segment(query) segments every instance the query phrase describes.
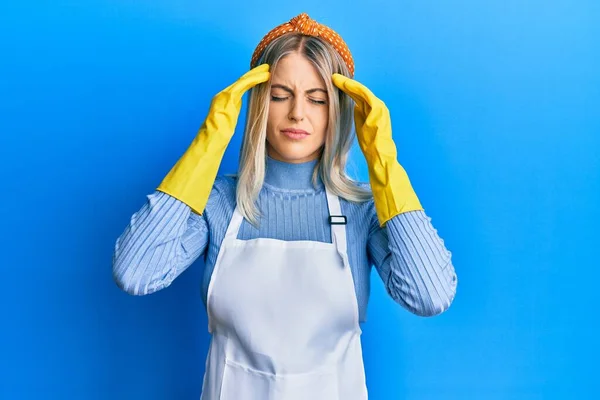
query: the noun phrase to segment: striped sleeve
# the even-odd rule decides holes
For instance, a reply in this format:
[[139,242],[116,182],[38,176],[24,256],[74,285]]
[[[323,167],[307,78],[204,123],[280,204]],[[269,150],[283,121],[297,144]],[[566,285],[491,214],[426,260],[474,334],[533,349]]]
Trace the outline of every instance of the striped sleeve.
[[157,191],[146,196],[147,200],[139,211],[133,214],[125,230],[115,242],[112,272],[114,281],[123,290],[132,295],[147,295],[169,286],[173,280],[189,267],[205,250],[209,237],[207,224],[204,217],[192,212],[189,206],[163,192]]
[[368,252],[371,260],[384,282],[388,293],[395,301],[412,313],[421,316],[432,316],[440,314],[448,309],[455,297],[457,285],[457,277],[451,258],[451,252],[446,249],[444,243],[431,223],[431,218],[422,210],[401,213],[389,220],[384,228],[380,227],[375,212],[368,243]]

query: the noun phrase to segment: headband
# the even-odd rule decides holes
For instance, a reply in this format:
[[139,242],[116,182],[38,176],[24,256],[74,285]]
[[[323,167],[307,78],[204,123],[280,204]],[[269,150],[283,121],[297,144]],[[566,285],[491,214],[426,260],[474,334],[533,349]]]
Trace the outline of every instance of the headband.
[[294,32],[301,33],[305,35],[319,37],[333,46],[343,59],[350,73],[351,78],[354,74],[354,62],[352,56],[348,47],[339,34],[338,34],[330,28],[313,20],[305,13],[301,13],[289,21],[274,28],[264,36],[253,53],[251,61],[251,68],[254,68],[267,45],[277,38],[287,33]]

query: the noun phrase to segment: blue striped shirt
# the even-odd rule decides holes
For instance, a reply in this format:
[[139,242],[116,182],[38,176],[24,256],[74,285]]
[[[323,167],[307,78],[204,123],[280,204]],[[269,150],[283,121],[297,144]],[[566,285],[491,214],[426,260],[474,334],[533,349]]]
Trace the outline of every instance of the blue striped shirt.
[[[412,211],[400,214],[391,219],[384,228],[380,227],[372,200],[360,203],[353,203],[340,198],[342,213],[347,216],[347,249],[358,301],[360,321],[365,322],[370,289],[371,266],[375,267],[391,298],[410,312],[420,316],[434,316],[447,310],[456,295],[457,277],[451,259],[451,252],[447,250],[425,211]],[[120,288],[133,295],[146,295],[165,288],[202,255],[205,263],[202,285],[202,296],[205,304],[209,284],[220,246],[236,205],[235,192],[235,178],[218,175],[202,216],[194,213],[187,205],[163,192],[156,191],[146,196],[146,201],[138,211],[133,214],[125,230],[116,241],[113,258],[113,278]],[[290,164],[267,157],[265,181],[258,198],[258,204],[262,214],[258,230],[244,219],[237,239],[273,238],[281,240],[308,240],[332,243],[325,189],[321,180],[315,188],[311,181],[315,161],[298,164]]]

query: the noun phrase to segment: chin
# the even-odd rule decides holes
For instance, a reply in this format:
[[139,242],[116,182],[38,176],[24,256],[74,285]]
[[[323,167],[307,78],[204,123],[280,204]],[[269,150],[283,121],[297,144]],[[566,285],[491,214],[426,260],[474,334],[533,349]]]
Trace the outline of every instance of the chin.
[[270,157],[280,161],[291,163],[299,163],[311,161],[318,157],[320,153],[319,148],[315,148],[312,146],[308,147],[304,145],[285,144],[281,146],[268,146],[268,153]]

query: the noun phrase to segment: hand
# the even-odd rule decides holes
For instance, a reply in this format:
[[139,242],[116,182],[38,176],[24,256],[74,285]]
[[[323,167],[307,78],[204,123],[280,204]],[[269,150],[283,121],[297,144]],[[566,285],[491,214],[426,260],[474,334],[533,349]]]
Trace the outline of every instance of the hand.
[[211,135],[218,134],[223,135],[230,140],[235,130],[241,108],[243,95],[251,88],[261,83],[268,81],[270,77],[269,64],[262,64],[250,70],[243,75],[235,82],[213,97],[208,115],[200,131],[207,129],[211,131]]
[[368,154],[377,151],[385,151],[387,156],[396,158],[396,148],[392,138],[391,123],[389,111],[385,104],[371,92],[368,88],[357,81],[340,74],[335,73],[332,78],[334,84],[352,98],[356,104],[354,110],[354,119],[358,142],[361,149],[368,159]]
[[267,81],[270,77],[269,64],[262,64],[249,71],[228,87],[220,92],[213,98],[208,115],[190,146],[159,185],[157,189],[170,195],[187,204],[196,214],[202,214],[206,205],[216,178],[220,164],[226,149],[234,133],[242,103],[242,98],[245,92],[256,85]]

